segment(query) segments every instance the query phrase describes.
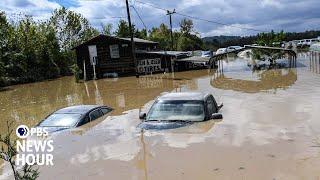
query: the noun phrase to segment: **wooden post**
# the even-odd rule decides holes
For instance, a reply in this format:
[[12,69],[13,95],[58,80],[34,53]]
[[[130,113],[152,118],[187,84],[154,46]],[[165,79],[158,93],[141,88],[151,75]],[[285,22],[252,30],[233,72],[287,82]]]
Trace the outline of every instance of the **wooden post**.
[[84,58],[83,62],[84,76],[84,81],[86,81],[87,80],[86,69],[85,59]]
[[96,80],[97,79],[96,70],[96,57],[93,57],[93,67],[94,75],[93,79]]
[[138,79],[139,76],[137,68],[137,63],[135,49],[135,44],[133,35],[133,31],[131,22],[130,11],[129,7],[128,0],[126,0],[126,5],[128,20],[130,34],[131,42],[132,57],[134,62],[135,74]]

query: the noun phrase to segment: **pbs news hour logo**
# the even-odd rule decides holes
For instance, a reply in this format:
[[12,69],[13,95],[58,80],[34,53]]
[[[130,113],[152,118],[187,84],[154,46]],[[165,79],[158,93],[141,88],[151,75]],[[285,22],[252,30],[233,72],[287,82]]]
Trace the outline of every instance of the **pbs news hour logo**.
[[53,143],[53,139],[48,139],[47,137],[49,134],[46,128],[37,127],[31,128],[25,125],[19,125],[16,130],[16,134],[19,139],[17,141],[16,149],[18,153],[16,157],[16,161],[15,161],[18,166],[27,164],[28,165],[35,165],[44,166],[42,165],[50,166],[54,165],[53,162],[53,157],[52,153],[54,149]]

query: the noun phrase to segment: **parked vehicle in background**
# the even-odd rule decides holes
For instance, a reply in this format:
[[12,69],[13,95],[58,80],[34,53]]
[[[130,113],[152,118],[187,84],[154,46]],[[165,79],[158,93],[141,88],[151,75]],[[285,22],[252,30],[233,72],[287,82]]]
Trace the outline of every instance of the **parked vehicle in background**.
[[213,57],[213,52],[211,51],[202,51],[202,53],[201,57]]
[[213,119],[222,119],[222,114],[217,114],[223,105],[218,105],[214,97],[210,94],[206,94],[195,92],[186,92],[182,93],[170,93],[160,96],[154,103],[147,114],[141,112],[140,117],[143,121],[138,127],[145,129],[169,129],[181,127],[197,122],[200,122]]
[[222,54],[227,52],[227,48],[219,48],[216,52],[216,54]]
[[232,52],[233,51],[242,49],[242,47],[240,46],[231,46],[227,47],[227,51],[226,49],[227,52]]
[[77,106],[72,106],[61,109],[51,114],[38,124],[38,127],[43,127],[47,128],[48,132],[54,132],[77,127],[84,125],[104,116],[111,112],[113,109],[107,106],[91,105],[79,105]]

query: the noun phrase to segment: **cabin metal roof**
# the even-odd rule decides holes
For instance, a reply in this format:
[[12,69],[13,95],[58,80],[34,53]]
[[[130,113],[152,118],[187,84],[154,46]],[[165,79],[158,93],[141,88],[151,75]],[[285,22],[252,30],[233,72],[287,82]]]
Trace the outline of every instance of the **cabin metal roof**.
[[[134,38],[134,42],[139,43],[154,44],[159,44],[156,42],[152,41],[138,38]],[[131,38],[118,38],[120,39],[131,42]]]
[[[72,50],[82,46],[84,45],[88,45],[93,44],[93,42],[100,40],[98,39],[103,39],[103,38],[107,39],[111,39],[120,41],[121,43],[121,41],[125,43],[131,43],[131,38],[121,38],[113,36],[109,36],[101,34],[97,36],[92,38],[91,39],[76,46],[72,48]],[[152,41],[138,38],[134,38],[134,42],[138,44],[150,44],[155,45],[159,43]]]

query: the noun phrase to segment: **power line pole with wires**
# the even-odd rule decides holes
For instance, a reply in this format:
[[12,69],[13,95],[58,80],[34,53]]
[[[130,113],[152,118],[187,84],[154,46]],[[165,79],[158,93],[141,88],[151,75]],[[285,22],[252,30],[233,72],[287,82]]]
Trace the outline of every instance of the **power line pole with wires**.
[[170,20],[170,24],[171,38],[171,50],[174,50],[173,33],[172,24],[172,14],[175,14],[176,13],[175,9],[172,11],[167,10],[167,15],[169,15]]
[[131,41],[132,57],[134,62],[135,74],[138,79],[139,76],[137,68],[137,63],[135,49],[135,45],[133,31],[131,21],[130,12],[128,0],[126,0],[126,5],[128,20],[130,34],[131,40]]

